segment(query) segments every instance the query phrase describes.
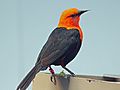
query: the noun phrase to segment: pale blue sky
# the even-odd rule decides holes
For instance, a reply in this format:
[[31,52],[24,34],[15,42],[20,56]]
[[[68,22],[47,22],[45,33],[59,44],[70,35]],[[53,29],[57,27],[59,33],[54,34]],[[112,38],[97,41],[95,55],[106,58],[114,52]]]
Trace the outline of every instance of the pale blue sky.
[[[81,21],[80,24],[83,30],[84,34],[84,39],[83,44],[81,50],[77,56],[67,67],[68,67],[77,74],[88,75],[98,75],[109,74],[120,75],[120,19],[120,0],[72,0],[74,1],[62,0],[58,1],[58,0],[23,0],[1,0],[0,3],[0,59],[0,81],[1,79],[0,86],[1,90],[14,90],[15,88],[23,77],[32,67],[36,61],[37,56],[40,50],[46,41],[49,35],[55,27],[57,27],[58,22],[60,14],[62,11],[68,8],[75,7],[79,9],[87,9],[92,10],[81,17]],[[52,67],[54,68],[56,72],[59,72],[63,69],[59,67]]]

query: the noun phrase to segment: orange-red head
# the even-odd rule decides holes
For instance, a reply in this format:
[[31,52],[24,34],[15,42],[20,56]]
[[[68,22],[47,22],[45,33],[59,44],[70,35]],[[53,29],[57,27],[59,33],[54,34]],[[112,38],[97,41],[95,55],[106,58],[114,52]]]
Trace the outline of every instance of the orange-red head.
[[61,15],[59,22],[58,27],[64,27],[68,29],[78,29],[80,31],[81,35],[81,40],[82,38],[82,33],[81,29],[79,25],[80,15],[83,14],[83,13],[88,11],[89,10],[85,10],[81,11],[76,8],[69,8],[71,9],[64,10]]

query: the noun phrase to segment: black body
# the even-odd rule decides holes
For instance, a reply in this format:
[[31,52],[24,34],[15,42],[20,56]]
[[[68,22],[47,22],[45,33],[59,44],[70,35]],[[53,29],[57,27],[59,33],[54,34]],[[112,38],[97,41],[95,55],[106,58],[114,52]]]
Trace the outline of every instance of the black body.
[[77,54],[80,48],[82,41],[81,43],[79,31],[76,29],[67,30],[66,28],[56,28],[51,34],[46,43],[43,47],[38,57],[36,64],[38,63],[42,63],[40,64],[44,67],[46,67],[50,65],[62,65],[64,62],[64,66],[66,66],[66,64],[68,64]]
[[19,90],[25,90],[33,79],[34,79],[35,75],[41,70],[43,70],[47,69],[48,66],[53,65],[62,65],[60,66],[64,67],[71,61],[72,61],[77,54],[81,46],[82,41],[80,39],[80,35],[79,30],[75,29],[72,29],[68,30],[65,28],[60,27],[62,28],[57,28],[54,30],[53,31],[49,37],[47,41],[43,47],[39,55],[36,63],[32,70],[30,71],[20,84],[17,89],[17,90],[21,89]]

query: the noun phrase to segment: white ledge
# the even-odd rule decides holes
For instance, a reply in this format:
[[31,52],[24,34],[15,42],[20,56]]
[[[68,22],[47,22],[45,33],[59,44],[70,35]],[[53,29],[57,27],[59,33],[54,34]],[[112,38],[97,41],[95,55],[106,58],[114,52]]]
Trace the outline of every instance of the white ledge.
[[120,81],[119,77],[117,80],[116,78],[104,77],[105,78],[98,76],[93,76],[81,75],[77,75],[74,77],[67,75],[66,77],[62,77],[57,75],[55,76],[56,78],[56,85],[53,84],[50,79],[51,75],[50,74],[42,73],[38,73],[33,81],[32,86],[32,90],[120,90],[120,83],[119,79]]

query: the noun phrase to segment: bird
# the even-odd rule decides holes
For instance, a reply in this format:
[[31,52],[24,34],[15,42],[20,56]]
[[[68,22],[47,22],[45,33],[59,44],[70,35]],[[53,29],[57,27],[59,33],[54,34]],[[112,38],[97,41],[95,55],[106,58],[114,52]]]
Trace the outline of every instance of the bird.
[[90,10],[80,10],[76,8],[71,8],[64,10],[61,15],[58,23],[57,27],[53,30],[48,38],[48,39],[41,50],[39,54],[36,62],[34,66],[21,82],[18,86],[16,90],[26,90],[26,89],[34,78],[35,78],[36,74],[40,71],[47,70],[45,69],[49,68],[49,70],[52,75],[55,74],[55,73],[51,66],[52,65],[58,66],[58,65],[62,66],[62,68],[69,72],[71,75],[75,75],[71,70],[66,67],[66,65],[74,59],[79,51],[82,44],[83,38],[83,33],[81,28],[79,24],[80,18],[81,15]]

